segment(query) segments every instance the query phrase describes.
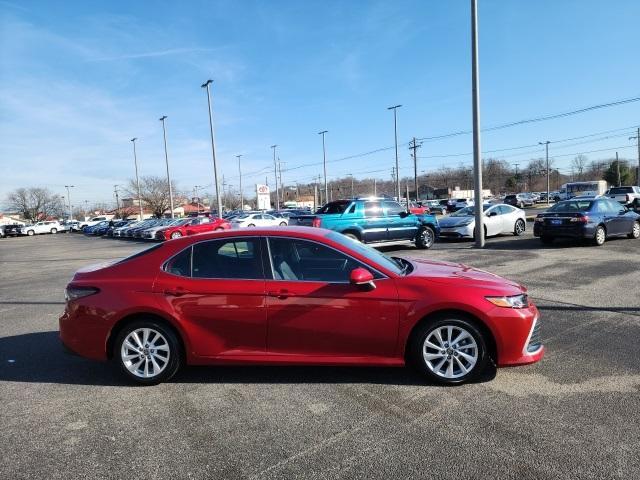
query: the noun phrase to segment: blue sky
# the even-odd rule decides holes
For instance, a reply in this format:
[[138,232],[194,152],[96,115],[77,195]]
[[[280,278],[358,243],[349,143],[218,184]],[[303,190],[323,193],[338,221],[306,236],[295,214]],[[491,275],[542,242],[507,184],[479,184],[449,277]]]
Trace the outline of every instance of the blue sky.
[[[322,161],[320,130],[326,129],[329,161],[393,145],[393,117],[386,107],[398,104],[399,142],[471,128],[469,2],[465,0],[435,1],[272,1],[96,2],[0,2],[0,198],[18,186],[45,186],[64,195],[64,184],[75,184],[74,201],[112,202],[114,184],[123,184],[134,175],[130,138],[137,136],[140,174],[165,175],[160,116],[166,115],[172,176],[182,190],[213,183],[205,93],[199,86],[211,77],[220,172],[238,188],[236,154],[243,154],[243,171],[258,172],[244,180],[247,195],[267,176],[273,185],[271,144],[277,143],[286,182],[306,182],[321,172],[321,165],[293,168]],[[483,127],[640,95],[638,52],[640,1],[577,1],[479,0],[482,121]],[[622,156],[636,158],[627,136],[640,122],[640,101],[567,118],[484,133],[483,150],[499,149],[617,129],[612,134],[551,146],[556,165],[567,169],[573,152],[612,149],[586,155],[592,160],[610,157],[617,146]],[[471,163],[471,156],[429,158],[437,155],[471,152],[471,136],[426,142],[420,151],[420,171]],[[393,149],[367,156],[329,164],[329,178],[346,175],[389,177],[394,158]],[[540,154],[530,148],[492,156],[523,164]],[[410,175],[413,167],[406,146],[400,149],[401,173]]]

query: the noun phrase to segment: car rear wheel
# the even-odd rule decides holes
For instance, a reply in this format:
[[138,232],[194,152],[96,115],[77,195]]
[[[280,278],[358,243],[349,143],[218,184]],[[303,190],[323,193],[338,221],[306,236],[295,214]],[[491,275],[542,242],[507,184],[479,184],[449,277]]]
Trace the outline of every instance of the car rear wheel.
[[359,242],[361,241],[359,237],[355,234],[351,232],[343,232],[343,235],[355,241]]
[[416,247],[420,249],[428,249],[432,247],[435,241],[435,233],[431,227],[423,227],[418,231],[415,242]]
[[57,229],[56,228],[52,228],[50,231],[51,234],[55,234],[57,233]]
[[598,226],[596,229],[594,237],[593,242],[596,246],[603,246],[606,240],[606,232],[603,226]]
[[628,235],[629,238],[636,239],[640,238],[640,222],[636,221],[633,225],[632,230]]
[[287,226],[287,223],[285,222],[281,222],[280,221],[279,226]]
[[181,232],[178,231],[171,233],[170,238],[173,239],[180,238],[182,236]]
[[28,230],[27,234],[28,236],[32,236],[35,235],[35,231],[33,230]]
[[432,381],[445,384],[458,384],[475,379],[485,368],[488,360],[486,344],[483,336],[475,325],[462,315],[447,315],[438,318],[434,321],[420,325],[412,337],[408,352],[413,365]]
[[221,227],[218,227],[214,230],[217,231],[222,231],[225,229]]
[[519,219],[515,222],[514,231],[514,235],[519,236],[520,236],[525,233],[526,226],[525,222],[521,219]]
[[249,224],[248,227],[255,227],[255,224]]
[[125,375],[136,382],[145,385],[154,385],[170,379],[178,370],[182,362],[180,343],[173,331],[162,324],[151,320],[142,320],[127,325],[119,334],[114,345],[114,350],[113,354]]

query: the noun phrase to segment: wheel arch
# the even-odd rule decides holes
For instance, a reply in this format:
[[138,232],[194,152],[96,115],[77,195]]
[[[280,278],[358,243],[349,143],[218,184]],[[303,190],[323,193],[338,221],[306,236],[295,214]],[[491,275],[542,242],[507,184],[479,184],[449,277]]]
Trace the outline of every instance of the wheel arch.
[[185,360],[188,357],[187,344],[182,331],[171,321],[165,317],[154,312],[137,312],[126,315],[116,322],[110,332],[105,345],[107,358],[112,360],[114,343],[120,332],[128,325],[137,321],[146,320],[150,320],[159,323],[173,331],[181,345],[181,354]]
[[363,233],[361,229],[354,227],[348,227],[348,228],[341,230],[340,233],[344,235],[348,234],[352,234],[356,236],[361,242],[363,238]]
[[406,338],[404,345],[404,355],[405,361],[408,361],[409,350],[409,346],[420,327],[441,318],[448,316],[456,316],[461,317],[475,325],[480,331],[483,336],[487,346],[488,353],[495,364],[498,364],[498,356],[496,339],[493,333],[486,323],[476,315],[462,309],[450,308],[445,308],[430,312],[424,316],[414,324]]

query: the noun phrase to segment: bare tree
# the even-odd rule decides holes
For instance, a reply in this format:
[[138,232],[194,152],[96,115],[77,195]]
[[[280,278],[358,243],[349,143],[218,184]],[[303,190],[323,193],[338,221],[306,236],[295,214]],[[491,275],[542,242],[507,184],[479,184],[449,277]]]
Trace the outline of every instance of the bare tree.
[[35,221],[52,216],[62,216],[65,211],[65,207],[60,196],[54,194],[47,189],[38,187],[30,188],[19,188],[8,195],[7,202],[9,207],[19,213],[26,219],[31,221]]
[[572,169],[577,172],[577,180],[579,181],[583,180],[583,173],[587,165],[588,158],[584,155],[577,155],[572,161]]
[[[168,184],[165,178],[154,176],[144,176],[140,178],[140,200],[143,205],[150,209],[157,218],[162,217],[165,211],[170,208],[170,198]],[[131,179],[126,189],[127,193],[134,198],[137,198],[137,186],[135,180]],[[175,185],[172,183],[173,190],[176,191]]]

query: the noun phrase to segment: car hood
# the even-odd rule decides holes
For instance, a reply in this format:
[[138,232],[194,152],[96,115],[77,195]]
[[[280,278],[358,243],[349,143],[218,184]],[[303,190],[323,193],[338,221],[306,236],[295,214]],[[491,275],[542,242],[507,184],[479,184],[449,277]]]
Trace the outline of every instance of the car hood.
[[504,278],[494,274],[462,264],[457,263],[434,261],[423,259],[417,259],[410,259],[414,266],[414,271],[409,274],[409,276],[422,278],[434,282],[442,284],[450,284],[454,287],[466,286],[469,287],[480,287],[501,290],[508,290],[503,294],[514,294],[526,292],[526,288],[518,283]]
[[448,216],[439,220],[440,227],[456,227],[469,222],[470,219],[473,224],[474,217],[468,216],[462,217],[458,217]]

